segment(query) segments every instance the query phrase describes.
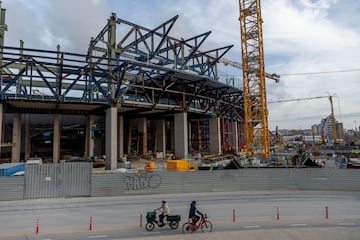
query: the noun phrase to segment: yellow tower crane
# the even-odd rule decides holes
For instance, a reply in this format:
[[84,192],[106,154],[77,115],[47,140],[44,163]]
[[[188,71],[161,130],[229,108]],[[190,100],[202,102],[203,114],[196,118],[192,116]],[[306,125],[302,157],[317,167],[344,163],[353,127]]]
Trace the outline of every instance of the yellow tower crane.
[[241,45],[242,53],[243,85],[244,105],[245,135],[246,133],[245,143],[246,151],[251,155],[256,155],[267,159],[270,155],[270,139],[268,125],[268,115],[266,95],[264,60],[263,39],[262,28],[261,5],[260,0],[239,0],[240,24]]
[[[242,69],[242,63],[241,63],[227,59],[223,57],[220,60],[219,58],[219,62],[223,63],[226,66],[231,66],[235,68]],[[279,75],[275,73],[270,74],[265,72],[265,76],[266,78],[274,80],[277,83],[279,83],[280,79],[280,75]]]
[[287,102],[296,101],[311,100],[315,99],[328,98],[330,103],[331,113],[332,127],[334,139],[334,144],[337,140],[337,134],[336,125],[336,121],[334,113],[333,102],[332,97],[334,96],[330,95],[328,96],[323,96],[307,97],[303,98],[289,99],[273,101],[269,101],[268,103],[276,103]]

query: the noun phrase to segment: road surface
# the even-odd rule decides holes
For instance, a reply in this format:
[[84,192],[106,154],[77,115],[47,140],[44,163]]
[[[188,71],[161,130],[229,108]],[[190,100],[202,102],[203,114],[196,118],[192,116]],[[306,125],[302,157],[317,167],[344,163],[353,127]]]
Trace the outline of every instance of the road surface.
[[[287,191],[283,192],[233,192],[227,193],[221,192],[209,193],[187,194],[145,195],[114,197],[92,198],[45,199],[0,202],[0,239],[15,240],[21,239],[34,240],[47,240],[102,239],[106,240],[125,239],[204,239],[208,240],[230,238],[247,240],[258,239],[284,239],[293,240],[302,239],[347,240],[360,240],[360,193],[346,192],[320,192]],[[167,200],[172,214],[178,214],[182,216],[181,226],[187,219],[189,205],[192,200],[197,200],[199,210],[207,213],[209,219],[214,225],[213,232],[209,233],[198,232],[190,235],[183,235],[180,228],[172,231],[169,227],[160,228],[156,227],[151,233],[144,229],[146,212],[159,207],[162,199]]]

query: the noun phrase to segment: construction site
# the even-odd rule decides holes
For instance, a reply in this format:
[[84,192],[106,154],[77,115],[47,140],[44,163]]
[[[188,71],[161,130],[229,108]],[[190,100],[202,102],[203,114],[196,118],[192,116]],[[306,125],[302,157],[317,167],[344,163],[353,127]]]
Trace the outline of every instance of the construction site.
[[[92,161],[94,165],[106,170],[127,169],[157,170],[162,169],[185,171],[204,169],[255,167],[299,167],[310,158],[310,153],[303,155],[303,148],[288,152],[283,149],[275,154],[277,135],[271,136],[268,124],[268,114],[265,81],[280,82],[280,76],[275,73],[270,74],[265,71],[260,0],[240,0],[239,5],[242,64],[227,59],[226,54],[234,45],[220,46],[214,49],[204,49],[203,44],[211,34],[211,30],[186,39],[173,37],[172,30],[179,16],[175,16],[156,26],[141,26],[118,17],[115,13],[111,14],[98,34],[89,39],[88,52],[81,54],[63,51],[59,45],[55,51],[27,48],[21,40],[19,46],[3,46],[6,30],[11,31],[11,26],[7,26],[5,19],[6,10],[1,7],[0,28],[0,71],[1,87],[0,91],[1,151],[1,163],[17,163],[38,159],[43,163],[57,163],[65,161]],[[242,89],[219,81],[218,64],[227,64],[242,71]],[[321,157],[325,158],[335,154],[333,150],[326,149]],[[307,165],[322,167],[321,163]]]

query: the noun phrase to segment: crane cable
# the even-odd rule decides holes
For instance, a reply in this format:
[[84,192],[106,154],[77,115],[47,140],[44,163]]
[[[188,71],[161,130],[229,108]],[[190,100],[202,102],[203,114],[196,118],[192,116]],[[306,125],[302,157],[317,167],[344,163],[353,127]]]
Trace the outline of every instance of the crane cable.
[[343,70],[337,70],[329,71],[313,72],[296,73],[289,73],[279,74],[282,76],[300,75],[312,75],[325,74],[340,73],[349,72],[353,72],[360,71],[360,69],[347,69]]

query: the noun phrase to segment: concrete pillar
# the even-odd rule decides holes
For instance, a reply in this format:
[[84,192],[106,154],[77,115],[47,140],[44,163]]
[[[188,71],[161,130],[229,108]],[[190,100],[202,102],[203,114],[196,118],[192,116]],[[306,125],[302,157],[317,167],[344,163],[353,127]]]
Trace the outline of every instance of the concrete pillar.
[[117,126],[117,107],[111,107],[106,110],[106,114],[105,135],[105,155],[106,153],[105,168],[108,170],[112,170],[117,168],[117,133],[118,135]]
[[188,113],[184,112],[182,113],[178,113],[174,115],[175,135],[175,155],[177,159],[182,159],[187,158],[188,154],[188,129],[187,114]]
[[24,160],[28,160],[30,158],[31,148],[30,130],[30,116],[29,114],[25,114],[25,137],[24,148],[25,146],[24,152],[25,150]]
[[233,138],[232,136],[233,141],[232,139],[232,144],[234,147],[236,153],[238,153],[240,149],[239,148],[239,137],[238,126],[238,122],[234,120],[233,122],[232,120],[232,130]]
[[123,158],[124,154],[124,118],[123,116],[119,116],[118,119],[118,151],[118,158]]
[[165,119],[160,119],[162,120],[156,120],[155,135],[155,152],[162,152],[163,154],[163,158],[165,158],[166,152],[166,124]]
[[14,113],[12,139],[12,153],[11,162],[16,163],[20,162],[21,143],[21,114],[19,113]]
[[85,146],[85,156],[92,157],[94,157],[95,151],[95,141],[93,128],[94,126],[94,115],[89,115],[87,119],[86,131]]
[[170,150],[174,152],[175,152],[175,121],[170,121],[170,125],[169,123],[170,127]]
[[53,163],[59,163],[60,159],[60,139],[61,135],[60,122],[60,116],[59,114],[55,114],[54,116],[53,129]]
[[0,103],[0,157],[1,159],[2,148],[1,146],[3,142],[3,136],[2,138],[3,132],[2,133],[3,128],[2,130],[3,126],[3,105],[4,104]]
[[193,141],[192,136],[193,136],[192,131],[193,129],[192,122],[189,121],[188,124],[188,148],[189,148],[188,150],[190,153],[194,151],[192,141]]
[[210,154],[221,154],[221,133],[220,122],[220,118],[217,118],[213,119],[209,119],[209,150]]
[[146,155],[148,151],[147,144],[147,119],[145,118],[141,118],[139,119],[138,120],[138,127],[139,141],[140,141],[139,144],[140,150],[139,148],[139,153],[142,154]]
[[131,121],[129,121],[128,126],[128,137],[127,142],[128,140],[127,147],[127,152],[128,154],[132,154],[131,150],[132,136],[132,130],[133,126]]

